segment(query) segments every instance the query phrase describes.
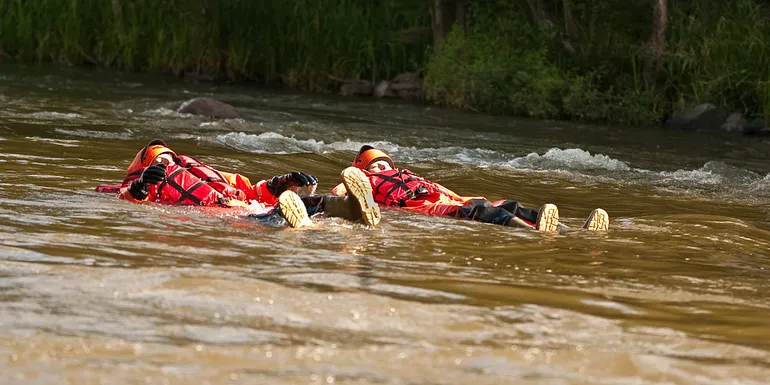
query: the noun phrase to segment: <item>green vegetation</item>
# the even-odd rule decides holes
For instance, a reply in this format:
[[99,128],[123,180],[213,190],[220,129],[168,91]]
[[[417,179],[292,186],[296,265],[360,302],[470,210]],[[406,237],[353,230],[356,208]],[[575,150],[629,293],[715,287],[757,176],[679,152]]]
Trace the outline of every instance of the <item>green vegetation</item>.
[[[647,1],[533,0],[515,2],[501,1],[477,2],[472,9],[471,19],[464,30],[456,29],[449,34],[441,49],[428,60],[426,71],[426,95],[430,100],[440,104],[492,112],[505,112],[532,116],[620,123],[634,125],[652,125],[688,105],[709,102],[752,116],[770,116],[770,15],[763,2],[750,0],[724,2],[705,0],[678,1],[672,0]],[[655,63],[649,39],[655,29],[653,9],[656,2],[664,4],[668,15],[664,28],[666,44],[660,48],[660,59]],[[540,4],[549,16],[533,17],[532,4]]]
[[262,2],[239,0],[0,0],[0,57],[26,61],[47,61],[69,65],[94,65],[128,70],[213,75],[232,80],[255,80],[267,83],[281,82],[304,90],[329,90],[331,77],[372,80],[388,79],[401,72],[425,68],[425,96],[428,101],[442,105],[494,113],[643,125],[656,124],[685,105],[709,102],[752,116],[770,116],[770,17],[765,0],[604,0],[266,0]]
[[410,43],[404,40],[402,32],[431,23],[427,12],[404,6],[397,7],[384,2],[364,0],[272,0],[256,1],[232,0],[0,0],[0,55],[27,61],[48,61],[72,65],[94,65],[134,71],[159,71],[180,74],[184,72],[225,76],[233,80],[249,79],[264,82],[285,81],[296,87],[313,90],[323,89],[328,81],[327,75],[374,80],[391,77],[400,72],[416,68],[424,62],[425,42]]
[[569,80],[561,70],[549,61],[547,49],[538,47],[538,41],[526,23],[519,23],[515,20],[507,20],[486,14],[487,22],[475,24],[466,34],[458,28],[451,32],[438,54],[430,60],[426,69],[426,97],[437,103],[462,108],[480,109],[494,113],[508,113],[538,117],[552,117],[560,112],[560,97],[569,87]]

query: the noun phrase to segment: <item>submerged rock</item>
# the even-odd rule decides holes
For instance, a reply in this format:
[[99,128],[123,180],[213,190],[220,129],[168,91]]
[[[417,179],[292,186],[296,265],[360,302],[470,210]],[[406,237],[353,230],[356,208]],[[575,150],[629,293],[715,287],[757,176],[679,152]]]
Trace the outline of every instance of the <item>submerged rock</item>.
[[185,102],[175,111],[179,113],[185,113],[213,118],[220,119],[231,119],[240,118],[240,115],[234,107],[228,104],[209,97],[198,97]]
[[709,133],[713,133],[721,131],[723,125],[726,121],[728,117],[728,112],[724,108],[708,103],[703,103],[674,115],[664,123],[664,127],[671,129],[677,129],[685,131],[693,131]]
[[376,98],[400,98],[406,100],[422,100],[422,94],[423,82],[422,75],[422,69],[415,72],[407,72],[399,74],[389,81],[383,80],[374,85],[370,81],[358,80],[344,79],[329,75],[328,77],[332,82],[333,88],[337,87],[341,95],[349,95],[372,96]]
[[421,100],[422,96],[423,80],[421,76],[422,71],[403,73],[399,74],[389,81],[384,80],[378,83],[373,92],[374,97],[379,98],[393,98],[397,97],[406,100]]
[[770,128],[766,127],[766,121],[763,119],[755,119],[745,125],[742,132],[746,135],[759,136],[764,136],[762,137],[770,136]]
[[371,96],[373,91],[373,86],[371,82],[365,80],[351,79],[345,79],[330,75],[326,75],[331,82],[331,89],[337,89],[340,94],[346,96]]
[[421,76],[421,70],[413,73],[401,73],[392,79],[388,88],[397,94],[398,97],[406,100],[420,100],[422,96],[423,80]]
[[729,133],[743,133],[744,127],[747,122],[742,113],[738,112],[731,114],[721,126],[720,128],[722,132]]
[[373,96],[376,98],[395,97],[397,94],[390,89],[390,82],[386,80],[382,80],[375,86],[373,92]]
[[340,88],[340,94],[347,96],[351,95],[362,96],[368,96],[372,95],[373,87],[371,83],[367,81],[353,81],[355,82],[344,83]]

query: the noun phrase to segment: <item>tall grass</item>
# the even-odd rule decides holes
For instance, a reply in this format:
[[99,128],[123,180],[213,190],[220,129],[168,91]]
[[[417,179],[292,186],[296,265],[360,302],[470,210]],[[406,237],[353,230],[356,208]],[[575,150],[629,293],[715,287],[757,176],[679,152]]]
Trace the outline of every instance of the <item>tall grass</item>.
[[524,22],[518,22],[489,15],[485,22],[466,32],[456,29],[451,33],[438,54],[430,59],[426,68],[426,97],[432,102],[453,107],[464,108],[500,114],[504,113],[545,118],[557,116],[559,112],[559,94],[567,88],[567,81],[564,73],[548,60],[548,50],[535,48],[535,32]]
[[151,0],[1,0],[0,6],[0,51],[17,59],[60,62],[75,65],[95,65],[129,70],[202,73],[269,82],[282,78],[308,89],[322,89],[329,75],[348,78],[382,79],[402,71],[413,70],[424,61],[425,43],[404,44],[396,39],[401,30],[429,25],[429,15],[416,6],[394,8],[391,2],[360,0],[270,0],[256,1],[192,0],[163,1]]
[[[429,2],[408,0],[25,0],[0,0],[0,56],[29,61],[49,61],[73,65],[94,65],[128,70],[215,75],[235,80],[281,81],[306,90],[328,90],[330,76],[378,80],[426,66],[425,95],[430,101],[449,106],[496,113],[646,125],[654,124],[686,105],[708,102],[759,117],[770,117],[770,15],[763,0],[670,0],[666,51],[662,67],[651,76],[641,73],[646,57],[644,42],[651,30],[652,1],[545,0],[553,25],[534,24],[525,1],[495,0],[467,0],[469,26],[452,32],[439,51],[431,51],[427,41],[404,41],[404,31],[430,27]],[[563,4],[569,4],[576,28],[568,32],[565,26]]]
[[[743,0],[720,2],[709,0],[670,0],[666,51],[662,67],[650,76],[642,71],[647,54],[644,43],[651,30],[652,2],[603,1],[575,0],[571,9],[577,28],[571,39],[564,26],[557,24],[542,28],[533,28],[525,3],[491,0],[474,3],[472,29],[450,34],[442,52],[429,58],[426,73],[427,97],[434,102],[450,106],[493,112],[503,112],[540,117],[565,118],[636,125],[654,125],[687,106],[707,102],[758,117],[770,115],[770,13],[759,0]],[[548,11],[553,15],[562,15],[561,2],[546,2],[556,6]]]
[[763,13],[762,7],[751,0],[737,1],[705,5],[698,2],[690,12],[679,11],[674,16],[669,35],[668,52],[665,63],[664,72],[671,99],[689,102],[710,102],[742,112],[770,116],[770,102],[767,83],[770,75],[770,22]]

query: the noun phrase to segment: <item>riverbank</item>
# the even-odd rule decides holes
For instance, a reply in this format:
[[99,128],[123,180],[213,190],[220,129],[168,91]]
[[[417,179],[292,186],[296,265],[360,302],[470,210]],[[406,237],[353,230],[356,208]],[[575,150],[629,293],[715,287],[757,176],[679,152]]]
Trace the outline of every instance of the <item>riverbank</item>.
[[[266,2],[189,1],[172,3],[143,0],[113,0],[109,2],[30,0],[0,3],[0,56],[4,60],[52,62],[76,66],[95,66],[134,71],[165,72],[195,80],[281,84],[301,90],[389,96],[401,96],[449,107],[499,114],[648,126],[697,118],[691,107],[711,103],[719,111],[713,115],[726,122],[731,113],[741,114],[732,120],[762,126],[770,107],[770,49],[765,37],[770,35],[770,24],[760,3],[750,0],[714,5],[703,0],[683,1],[659,1],[655,4],[629,5],[619,0],[600,3],[534,0],[515,5],[508,1],[446,1],[458,6],[444,16],[455,23],[446,37],[435,41],[436,11],[425,4],[401,1],[371,3],[353,0],[341,1],[274,0]],[[406,76],[408,81],[399,89],[388,88]],[[693,124],[673,125],[684,130]]]

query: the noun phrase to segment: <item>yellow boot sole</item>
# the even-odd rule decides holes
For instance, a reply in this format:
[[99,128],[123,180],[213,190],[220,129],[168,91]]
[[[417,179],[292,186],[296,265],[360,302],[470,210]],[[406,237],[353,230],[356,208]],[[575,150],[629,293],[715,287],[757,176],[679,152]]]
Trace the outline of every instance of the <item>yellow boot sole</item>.
[[309,217],[305,206],[300,197],[294,192],[290,190],[286,190],[280,195],[278,199],[279,208],[283,216],[287,221],[291,227],[295,228],[308,227],[313,225],[313,223]]
[[549,203],[542,206],[539,211],[535,228],[539,231],[546,232],[556,232],[558,227],[559,221],[559,212],[557,206]]
[[590,214],[583,226],[583,228],[588,230],[595,231],[607,231],[609,227],[609,221],[610,221],[608,213],[604,210],[600,208],[597,208]]
[[348,167],[341,172],[341,178],[344,185],[350,198],[354,198],[360,207],[363,221],[370,226],[377,226],[381,220],[381,213],[378,205],[373,198],[373,194],[372,187],[368,178],[361,170],[355,167]]

